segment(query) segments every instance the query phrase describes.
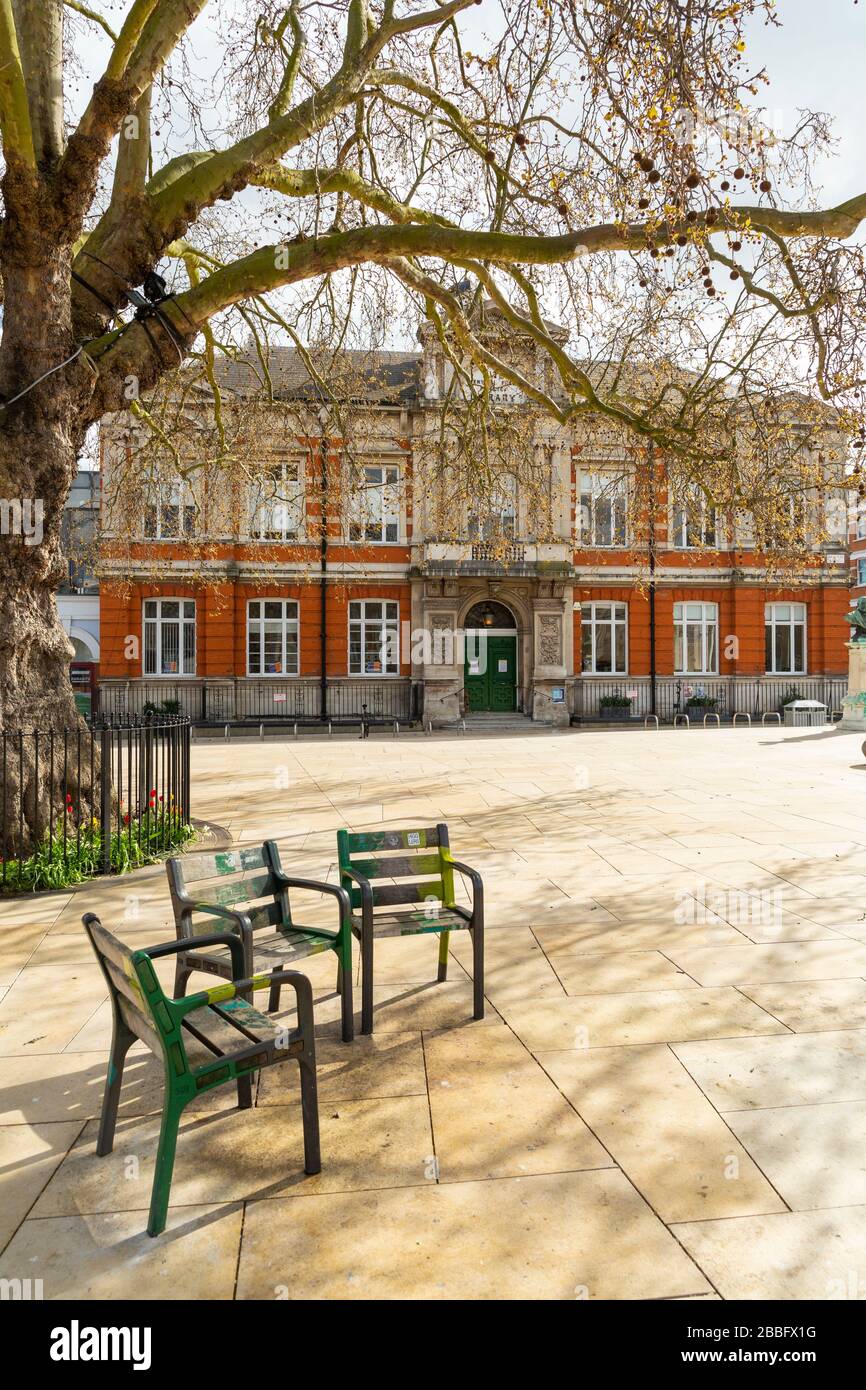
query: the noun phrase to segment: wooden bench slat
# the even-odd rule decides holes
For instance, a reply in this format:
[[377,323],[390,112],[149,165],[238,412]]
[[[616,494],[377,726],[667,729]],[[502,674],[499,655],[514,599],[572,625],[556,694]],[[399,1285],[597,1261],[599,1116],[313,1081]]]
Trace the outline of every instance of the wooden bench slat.
[[152,1020],[144,1015],[126,996],[118,991],[115,997],[118,1010],[127,1027],[138,1037],[147,1043],[156,1056],[161,1057],[164,1052],[164,1043],[157,1031]]
[[103,957],[103,965],[115,989],[126,997],[129,1002],[138,1010],[147,1014],[147,1005],[144,1000],[141,988],[136,979],[132,979],[122,970],[106,957]]
[[346,837],[350,854],[390,849],[411,849],[439,847],[439,829],[434,827],[405,830],[351,833]]
[[262,846],[257,846],[202,854],[178,856],[177,863],[186,886],[206,879],[228,875],[250,869],[258,869],[266,867]]
[[230,1056],[246,1049],[255,1044],[274,1045],[277,1038],[285,1035],[285,1025],[275,1023],[243,1000],[236,999],[196,1010],[184,1019],[184,1028],[206,1046],[217,1056]]
[[383,883],[373,886],[373,906],[381,906],[424,902],[428,898],[442,899],[442,880],[438,879],[419,882],[394,884]]
[[[373,930],[374,938],[467,929],[469,924],[465,919],[447,909],[440,909],[436,917],[428,917],[423,910],[412,912],[376,914],[373,919]],[[362,919],[359,912],[353,918],[353,924],[356,934],[360,934]]]
[[279,933],[262,940],[258,939],[254,941],[254,959],[267,958],[282,961],[305,958],[323,951],[333,949],[334,938],[327,938],[300,931]]
[[441,862],[438,853],[409,856],[383,857],[352,860],[352,868],[369,879],[419,877],[440,872]]
[[250,1041],[211,1007],[205,1007],[194,1011],[183,1020],[183,1028],[202,1043],[216,1056],[225,1056],[237,1051]]
[[264,1015],[246,1001],[237,999],[221,1002],[214,1007],[245,1039],[244,1045],[250,1042],[274,1045],[277,1040],[286,1036],[286,1025]]
[[272,895],[276,886],[269,870],[260,870],[254,873],[249,872],[237,876],[230,881],[201,881],[196,884],[194,898],[197,903],[233,906],[239,903],[253,902],[265,896]]
[[124,972],[131,964],[132,952],[100,924],[93,923],[90,927],[93,941],[99,955],[106,961],[110,961],[120,970]]

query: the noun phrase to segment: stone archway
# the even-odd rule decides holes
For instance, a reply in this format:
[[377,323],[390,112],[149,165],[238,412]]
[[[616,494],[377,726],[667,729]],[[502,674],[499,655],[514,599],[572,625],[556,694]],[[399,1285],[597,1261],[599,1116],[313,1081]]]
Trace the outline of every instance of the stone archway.
[[512,608],[498,597],[483,597],[471,602],[460,624],[464,637],[463,681],[466,711],[470,714],[507,714],[516,712],[520,706],[520,685],[524,654],[520,650],[520,622]]

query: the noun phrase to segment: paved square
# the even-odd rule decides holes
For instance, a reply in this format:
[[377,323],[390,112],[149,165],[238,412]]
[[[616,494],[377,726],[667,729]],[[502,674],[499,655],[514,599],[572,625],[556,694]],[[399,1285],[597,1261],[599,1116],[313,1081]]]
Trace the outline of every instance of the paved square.
[[[487,1019],[471,1022],[471,944],[454,934],[448,983],[436,985],[436,942],[428,937],[382,941],[376,954],[376,1035],[342,1045],[331,957],[303,962],[316,991],[323,1173],[304,1177],[297,1083],[290,1067],[263,1074],[252,1112],[236,1112],[230,1088],[199,1100],[183,1118],[167,1233],[152,1241],[144,1233],[161,1099],[161,1070],[142,1047],[131,1054],[114,1155],[96,1160],[94,1140],[110,1037],[110,1013],[79,917],[90,908],[125,941],[147,945],[174,935],[163,868],[35,899],[0,902],[0,1278],[43,1278],[45,1297],[337,1298],[866,1298],[866,767],[858,736],[829,730],[534,731],[524,733],[416,735],[195,743],[193,750],[194,815],[228,830],[239,844],[275,837],[288,869],[336,881],[335,829],[448,823],[454,855],[476,866],[486,881]],[[306,907],[310,923],[334,909],[316,897]]]

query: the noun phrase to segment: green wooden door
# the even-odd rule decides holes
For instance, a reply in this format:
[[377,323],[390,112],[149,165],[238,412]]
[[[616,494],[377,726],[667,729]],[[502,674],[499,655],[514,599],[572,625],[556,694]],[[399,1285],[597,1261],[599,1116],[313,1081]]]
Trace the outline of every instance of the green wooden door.
[[[465,683],[468,711],[514,711],[516,707],[516,636],[492,636],[484,634],[482,652],[486,649],[486,662],[467,659],[465,669]],[[478,650],[473,641],[470,650]]]

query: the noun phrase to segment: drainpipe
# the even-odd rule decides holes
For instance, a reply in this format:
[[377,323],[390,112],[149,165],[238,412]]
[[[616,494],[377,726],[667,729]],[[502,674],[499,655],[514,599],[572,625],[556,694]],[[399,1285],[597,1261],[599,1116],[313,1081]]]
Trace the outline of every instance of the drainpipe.
[[649,472],[648,495],[649,523],[648,551],[649,569],[649,624],[650,646],[650,679],[651,713],[657,714],[656,630],[656,541],[655,537],[656,507],[654,469],[654,452],[652,441],[649,446]]
[[324,432],[320,438],[320,478],[321,500],[320,535],[320,718],[323,723],[327,722],[327,673],[326,669],[327,649],[327,591],[328,539],[328,455],[329,438]]

